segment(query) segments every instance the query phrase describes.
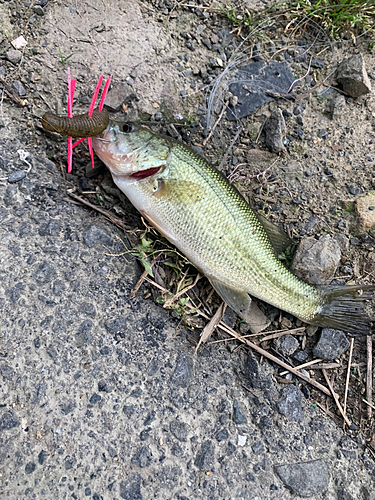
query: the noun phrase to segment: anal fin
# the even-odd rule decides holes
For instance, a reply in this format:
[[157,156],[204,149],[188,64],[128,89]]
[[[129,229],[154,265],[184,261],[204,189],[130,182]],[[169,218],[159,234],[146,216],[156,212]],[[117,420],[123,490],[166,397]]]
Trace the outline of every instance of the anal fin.
[[245,320],[249,326],[252,333],[258,333],[268,327],[271,322],[259,308],[255,302],[251,298],[248,293],[236,290],[236,289],[229,287],[218,280],[210,279],[212,286],[225,303],[236,312],[241,319]]
[[251,297],[245,292],[239,291],[226,285],[219,280],[209,279],[213,287],[218,294],[227,304],[230,307],[238,314],[245,314],[249,309],[251,302]]

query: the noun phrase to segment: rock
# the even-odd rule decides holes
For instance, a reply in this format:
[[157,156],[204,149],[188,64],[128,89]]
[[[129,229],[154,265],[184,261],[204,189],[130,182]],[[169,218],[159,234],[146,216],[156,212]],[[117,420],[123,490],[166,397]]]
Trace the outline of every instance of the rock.
[[40,5],[34,5],[33,8],[33,12],[38,15],[40,16],[44,16],[45,12],[42,6]]
[[51,262],[45,261],[39,265],[33,276],[36,281],[40,284],[45,284],[52,281],[55,277],[56,273],[56,269],[55,267]]
[[12,84],[12,86],[16,93],[21,97],[26,96],[26,90],[22,83],[18,80],[14,80]]
[[171,380],[172,383],[177,386],[186,388],[189,384],[192,376],[193,366],[193,361],[191,357],[184,353],[180,353],[177,358],[176,367],[172,375]]
[[332,119],[337,119],[341,118],[342,115],[346,106],[346,100],[344,96],[343,95],[339,95],[332,100],[330,104],[330,112]]
[[264,367],[260,366],[258,362],[252,355],[247,357],[245,368],[245,374],[250,379],[250,383],[253,388],[266,389],[270,388],[272,384],[272,380],[270,375],[266,374]]
[[316,346],[313,351],[314,356],[326,360],[333,360],[340,357],[349,347],[349,342],[346,337],[344,331],[328,328],[322,328],[321,336]]
[[0,432],[4,431],[5,430],[9,430],[20,425],[20,424],[19,420],[15,417],[12,411],[11,411],[4,413],[0,419]]
[[341,256],[341,252],[340,247],[337,241],[328,234],[318,241],[312,238],[307,237],[303,238],[292,261],[291,270],[294,274],[311,284],[326,284],[330,283],[340,262]]
[[355,98],[368,93],[371,91],[371,83],[367,74],[363,58],[361,53],[357,54],[344,60],[338,67],[336,73],[336,81],[341,84],[344,92]]
[[284,135],[286,131],[286,127],[284,118],[281,110],[278,108],[272,112],[270,117],[267,120],[264,126],[264,130],[266,138],[266,144],[270,151],[274,153],[279,153],[285,149],[283,143],[284,139]]
[[241,411],[240,407],[237,400],[234,400],[233,403],[233,409],[232,418],[233,422],[239,425],[246,423],[247,421],[246,417],[245,417]]
[[311,496],[324,493],[328,489],[329,481],[329,473],[327,465],[323,459],[313,461],[282,465],[275,467],[275,471],[279,476],[285,486],[291,489],[294,494],[304,497],[311,497]]
[[9,49],[6,53],[7,59],[12,63],[16,65],[17,64],[21,61],[22,57],[22,52],[21,52],[18,50],[13,49]]
[[204,471],[209,471],[213,467],[215,458],[214,449],[213,443],[209,440],[205,440],[207,441],[203,442],[197,454],[194,462],[195,466]]
[[112,239],[107,232],[103,228],[99,226],[94,224],[87,229],[83,234],[83,239],[85,244],[90,248],[91,248],[98,243],[100,243],[106,246],[112,246],[113,242]]
[[125,106],[132,100],[136,98],[135,92],[133,91],[132,87],[125,82],[121,82],[114,85],[108,93],[105,103],[105,107],[112,111],[119,111],[124,103]]
[[355,211],[358,217],[358,223],[357,229],[360,232],[368,232],[371,236],[375,237],[375,190],[373,190],[368,192],[365,196],[358,198],[355,202]]
[[16,183],[20,181],[27,176],[25,170],[18,170],[13,172],[8,176],[8,179],[7,179],[9,183]]
[[280,398],[277,405],[279,412],[291,420],[298,422],[302,422],[304,418],[303,405],[303,396],[301,391],[294,385],[287,385],[281,392]]
[[299,346],[299,342],[296,338],[289,334],[287,334],[280,338],[276,339],[274,339],[274,345],[276,350],[281,354],[285,356],[290,356],[297,350]]
[[14,378],[15,374],[15,372],[11,366],[7,364],[3,364],[1,365],[0,366],[0,372],[3,378],[7,380],[11,380]]
[[229,91],[238,98],[237,105],[227,110],[227,119],[232,120],[246,116],[252,113],[255,109],[272,100],[270,93],[283,94],[287,93],[295,78],[291,71],[290,67],[286,61],[280,62],[273,61],[269,63],[262,61],[258,61],[242,66],[231,78],[233,82],[229,86]]
[[250,306],[246,313],[239,315],[248,325],[251,332],[256,334],[264,330],[271,324],[271,320],[262,312],[255,302],[256,301],[251,301]]
[[36,464],[34,462],[30,462],[26,464],[25,468],[25,472],[26,474],[30,474],[34,472],[36,468]]
[[12,46],[17,50],[22,49],[27,45],[27,42],[23,36],[22,35],[18,37],[11,42]]
[[142,479],[140,473],[134,473],[129,476],[123,481],[120,484],[120,497],[125,500],[143,500],[143,496],[141,492],[141,483]]
[[188,425],[185,423],[177,421],[179,420],[175,420],[170,423],[170,430],[174,437],[179,440],[183,442],[187,441],[188,429]]
[[150,451],[147,446],[142,446],[135,456],[133,456],[130,463],[138,465],[140,468],[144,468],[148,467],[151,463],[152,462],[151,455]]

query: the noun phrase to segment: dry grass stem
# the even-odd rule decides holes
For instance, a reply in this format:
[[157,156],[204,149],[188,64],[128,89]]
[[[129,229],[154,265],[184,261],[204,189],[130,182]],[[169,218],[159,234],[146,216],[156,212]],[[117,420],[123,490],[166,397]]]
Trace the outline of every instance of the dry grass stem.
[[[303,364],[299,365],[294,369],[299,370],[312,365],[318,363],[322,361],[321,359],[317,359],[310,361]],[[286,375],[288,372],[289,371],[285,371],[283,372],[282,372],[278,375],[282,376]]]
[[346,413],[346,409],[348,392],[350,376],[351,363],[354,344],[354,338],[352,338],[351,341],[349,355],[348,365],[347,372],[345,389],[344,398],[344,402],[343,409],[345,415]]
[[338,397],[334,390],[330,380],[327,373],[325,369],[322,369],[322,371],[328,386],[331,392],[333,398],[340,413],[348,426],[348,427],[352,426],[350,421],[345,414],[338,399]]
[[225,302],[222,302],[221,304],[214,315],[209,322],[202,331],[201,336],[195,350],[195,354],[196,354],[201,344],[207,342],[208,339],[211,335],[222,319],[225,312],[227,306]]
[[228,157],[229,153],[237,140],[239,136],[242,131],[242,126],[237,132],[231,143],[228,148],[222,159],[218,168],[218,169],[220,172],[223,168]]
[[369,403],[367,400],[363,398],[362,401],[368,405],[371,409],[375,410],[375,406]]
[[[288,334],[291,334],[299,332],[303,332],[305,331],[305,327],[300,327],[290,330],[284,330],[276,331],[269,335],[261,339],[261,342],[263,342],[274,339],[279,338]],[[260,334],[255,334],[258,335]]]
[[203,146],[204,148],[211,137],[222,118],[224,113],[227,108],[229,104],[229,100],[225,102],[219,116],[217,120],[213,126],[209,134],[205,140],[203,142]]
[[104,215],[106,217],[114,224],[119,228],[127,232],[130,228],[119,218],[113,215],[111,212],[91,203],[87,200],[81,197],[80,197],[69,190],[67,190],[67,194],[72,198]]
[[371,419],[373,406],[372,405],[372,388],[373,384],[372,383],[373,373],[372,350],[372,336],[368,334],[367,339],[367,363],[366,386],[366,398],[368,403],[367,412],[368,419]]
[[163,306],[165,308],[169,308],[175,300],[176,300],[181,296],[194,287],[202,276],[198,273],[193,283],[187,286],[181,290],[172,297],[165,302]]
[[24,107],[27,103],[27,101],[20,98],[6,82],[4,78],[0,75],[0,82],[2,85],[5,92],[11,100],[12,100],[17,104],[22,107]]

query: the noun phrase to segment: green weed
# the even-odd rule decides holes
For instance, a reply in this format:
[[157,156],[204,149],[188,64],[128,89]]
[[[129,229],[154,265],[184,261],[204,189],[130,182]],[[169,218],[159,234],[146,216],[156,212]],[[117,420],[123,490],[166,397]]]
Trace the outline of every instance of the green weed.
[[72,53],[69,55],[65,57],[62,54],[60,46],[59,47],[60,61],[63,66],[65,66],[66,62],[75,54],[73,53]]

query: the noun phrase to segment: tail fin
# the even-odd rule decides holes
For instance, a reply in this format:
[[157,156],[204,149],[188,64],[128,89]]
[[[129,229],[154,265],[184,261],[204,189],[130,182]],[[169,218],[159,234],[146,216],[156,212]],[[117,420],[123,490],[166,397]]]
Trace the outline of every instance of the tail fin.
[[318,314],[316,315],[311,323],[316,325],[338,329],[356,336],[367,335],[375,332],[371,328],[371,320],[366,311],[366,304],[372,296],[375,289],[375,285],[353,286],[344,286],[333,285],[329,286],[320,286],[319,288],[323,293],[324,301]]

